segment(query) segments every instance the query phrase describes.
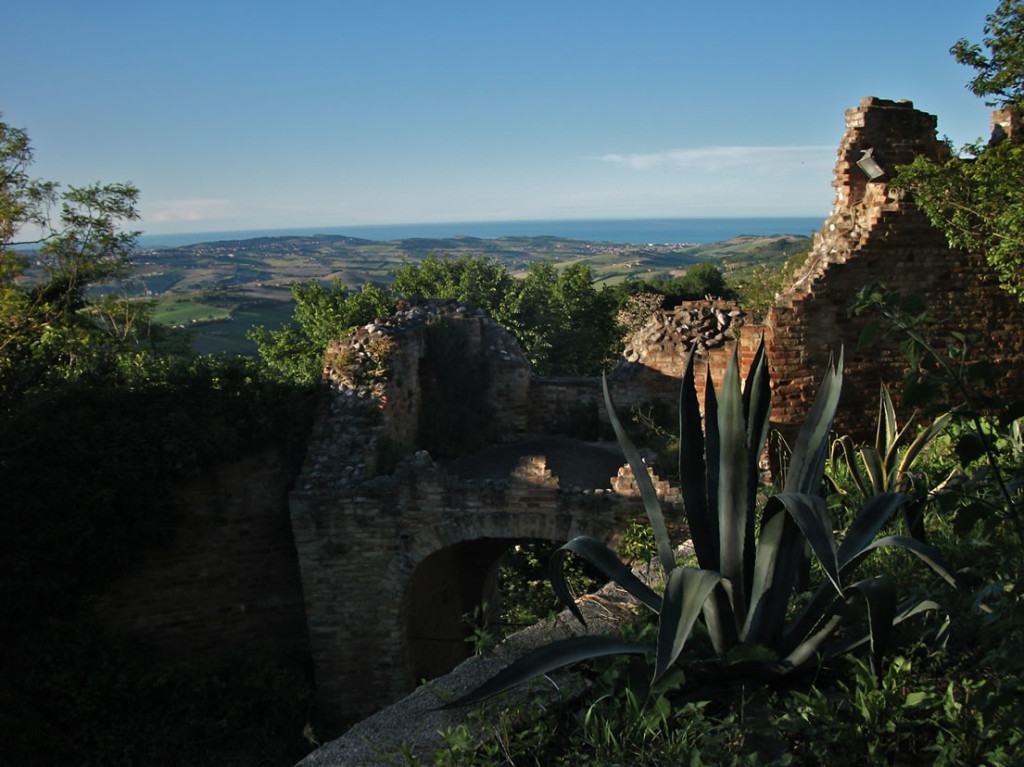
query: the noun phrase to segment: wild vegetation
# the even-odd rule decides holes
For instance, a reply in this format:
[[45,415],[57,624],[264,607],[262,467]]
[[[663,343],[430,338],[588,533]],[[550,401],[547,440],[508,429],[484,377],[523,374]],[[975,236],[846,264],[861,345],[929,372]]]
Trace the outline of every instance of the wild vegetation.
[[[660,593],[645,586],[597,542],[579,538],[566,544],[551,563],[552,584],[566,606],[572,603],[560,568],[580,554],[638,597],[647,610],[619,636],[587,637],[557,643],[521,658],[488,683],[448,706],[475,706],[470,722],[445,732],[445,748],[431,757],[437,765],[630,764],[870,764],[1017,765],[1024,753],[1024,719],[1016,702],[1024,687],[1024,627],[1019,620],[1024,463],[1019,404],[986,401],[984,360],[973,360],[969,337],[964,348],[939,349],[929,342],[930,320],[911,299],[866,288],[856,309],[876,317],[861,342],[894,332],[902,341],[909,369],[901,392],[938,417],[915,430],[899,427],[888,395],[881,393],[877,441],[851,453],[849,440],[831,440],[828,425],[841,370],[830,368],[796,446],[785,479],[754,520],[756,460],[764,381],[756,361],[741,393],[735,362],[704,410],[713,414],[701,430],[691,386],[684,385],[680,462],[692,469],[684,479],[684,496],[696,552],[681,562],[669,543],[650,487],[645,495],[657,557],[667,574]],[[572,661],[588,687],[581,699],[508,705],[501,691]],[[624,450],[644,470],[619,423]],[[407,764],[399,751],[384,763]]]
[[[224,285],[162,306],[138,290],[136,232],[123,230],[136,219],[137,190],[130,184],[101,184],[67,190],[31,177],[32,149],[26,133],[0,121],[0,331],[0,475],[5,501],[0,519],[0,596],[4,605],[2,712],[6,757],[20,763],[100,760],[115,763],[254,763],[252,756],[287,763],[308,746],[300,734],[310,715],[308,661],[288,647],[188,664],[154,664],[146,647],[96,621],[89,602],[151,550],[171,540],[180,520],[170,491],[210,466],[270,445],[298,461],[323,351],[331,338],[391,311],[402,291],[366,283],[357,291],[312,280],[293,284],[293,321],[276,330],[254,329],[264,359],[199,354],[170,325],[223,324],[239,318],[238,296]],[[425,257],[399,268],[394,282],[408,293],[446,295],[485,305],[520,334],[537,364],[549,372],[593,371],[606,362],[616,335],[615,306],[645,286],[665,296],[690,297],[726,290],[719,269],[704,263],[682,278],[597,290],[584,263],[560,269],[537,258],[521,277],[491,257]],[[522,602],[543,611],[536,587],[516,572],[506,580],[522,584]],[[156,286],[162,275],[149,271],[145,284]]]
[[[504,237],[493,240],[460,237],[427,240],[415,239],[381,242],[334,235],[301,236],[204,243],[178,248],[143,249],[134,254],[132,276],[120,286],[129,295],[152,299],[154,320],[188,336],[194,348],[202,352],[257,354],[256,344],[245,336],[253,325],[275,328],[288,320],[294,307],[294,285],[346,286],[355,293],[370,285],[387,288],[404,267],[432,257],[450,260],[480,259],[501,263],[512,277],[523,279],[533,264],[549,262],[559,269],[575,265],[589,267],[597,289],[622,283],[669,283],[693,269],[718,268],[730,285],[755,290],[758,282],[748,279],[755,268],[765,276],[790,254],[807,250],[810,238],[798,236],[766,237],[743,235],[718,243],[645,246],[574,240],[551,237]],[[779,285],[761,291],[774,295]]]
[[385,287],[366,285],[354,292],[336,280],[326,287],[314,280],[293,286],[295,305],[293,321],[274,331],[257,325],[250,333],[267,365],[296,382],[309,384],[319,378],[323,354],[329,341],[377,318],[391,313],[399,299],[417,296],[454,299],[476,306],[516,335],[538,375],[597,375],[616,360],[624,331],[619,315],[640,295],[657,296],[656,304],[672,304],[709,295],[728,296],[734,293],[717,266],[706,262],[692,268],[685,275],[670,279],[624,282],[598,289],[588,264],[573,264],[559,269],[550,261],[534,261],[523,277],[515,277],[504,263],[486,256],[464,256],[457,258],[432,254],[417,263],[406,263],[395,272],[393,282]]
[[[703,430],[697,421],[697,403],[685,383],[681,401],[680,466],[696,562],[677,562],[649,487],[644,500],[666,581],[660,594],[640,583],[614,555],[590,540],[572,540],[552,559],[551,584],[568,607],[572,600],[559,568],[570,555],[583,555],[635,595],[651,616],[613,637],[587,637],[549,646],[516,662],[488,683],[449,705],[477,706],[472,722],[446,732],[446,747],[432,756],[434,765],[533,764],[869,764],[1016,765],[1024,759],[1024,718],[1017,703],[1024,686],[1020,585],[1024,539],[1024,448],[1021,404],[984,397],[992,382],[988,361],[972,357],[976,333],[955,330],[942,345],[933,342],[931,319],[921,300],[874,285],[866,287],[851,311],[871,316],[861,344],[894,335],[908,363],[900,397],[926,424],[901,428],[886,387],[880,391],[877,438],[868,446],[844,438],[830,442],[828,404],[841,373],[830,369],[790,462],[784,483],[756,519],[751,513],[756,494],[751,457],[761,454],[762,373],[754,365],[741,394],[734,364],[717,395],[708,396]],[[898,176],[954,245],[987,253],[1009,292],[1020,293],[1019,190],[1012,189],[1023,165],[1015,144],[1005,140],[939,166],[919,160]],[[963,40],[951,49],[958,60],[979,70],[971,90],[1019,109],[1024,59],[1020,57],[1024,9],[1018,2],[1002,2],[985,27],[988,54]],[[536,674],[588,658],[581,673],[590,687],[581,699],[510,707],[492,697]],[[908,558],[925,562],[935,574],[928,580],[909,567]],[[617,431],[628,456],[633,450],[620,425]],[[901,606],[895,599],[897,587],[911,594]],[[821,579],[817,589],[805,589],[808,576]]]

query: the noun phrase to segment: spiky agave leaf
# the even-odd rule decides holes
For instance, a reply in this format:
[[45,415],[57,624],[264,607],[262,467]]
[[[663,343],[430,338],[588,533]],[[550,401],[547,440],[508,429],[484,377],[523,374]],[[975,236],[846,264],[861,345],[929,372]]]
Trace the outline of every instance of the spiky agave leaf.
[[748,441],[751,455],[756,463],[751,469],[758,471],[761,455],[765,447],[770,429],[771,391],[766,348],[762,334],[752,360],[744,386],[743,396],[748,425]]
[[705,440],[694,375],[695,344],[688,353],[680,389],[679,414],[679,472],[681,491],[689,531],[698,562],[702,568],[716,570],[720,567],[718,552],[718,522],[715,510],[709,508],[709,499],[707,469],[705,461]]
[[837,607],[844,602],[843,598],[835,593],[827,584],[823,584],[818,593],[823,593],[828,601],[824,609],[804,612],[807,616],[813,618],[808,629],[789,637],[783,649],[785,655],[779,666],[785,671],[794,670],[802,666],[818,654],[824,644],[834,633],[845,617]]
[[946,427],[953,417],[953,413],[946,413],[936,419],[925,429],[920,432],[904,453],[897,468],[897,476],[901,476],[908,472],[921,454]]
[[[708,365],[705,376],[703,421],[705,454],[703,483],[706,494],[706,501],[700,509],[705,521],[703,527],[709,534],[703,544],[703,560],[694,539],[695,549],[701,569],[720,572],[722,563],[721,542],[720,494],[721,490],[721,439],[719,429],[719,404]],[[703,613],[715,653],[723,654],[739,640],[739,620],[735,608],[735,597],[732,583],[726,579],[719,583],[704,604]],[[701,418],[699,410],[686,425],[690,431],[701,430]],[[691,516],[688,509],[688,521],[692,525]]]
[[[720,570],[723,576],[732,583],[734,595],[734,614],[746,615],[747,591],[745,568],[747,544],[753,540],[754,510],[749,504],[751,479],[747,445],[747,429],[738,363],[738,346],[734,346],[718,395],[719,406],[717,419],[720,444],[719,461],[719,486],[718,503]],[[709,377],[707,385],[712,385]]]
[[[898,605],[896,614],[893,618],[891,626],[895,627],[915,616],[925,612],[933,612],[941,609],[938,603],[933,600],[911,598]],[[870,641],[870,636],[866,630],[840,644],[834,646],[829,649],[828,657],[839,657]]]
[[[833,463],[837,463],[836,453],[841,451],[842,457],[850,473],[851,478],[861,495],[868,498],[872,493],[869,487],[869,480],[862,475],[859,462],[855,458],[854,442],[850,436],[845,435],[836,439],[833,445]],[[841,491],[837,484],[832,482],[833,490]]]
[[780,500],[773,498],[767,502],[760,526],[753,574],[750,604],[740,636],[745,643],[777,646],[782,637],[789,602],[796,585],[798,572],[792,563],[801,561],[805,543],[799,527]]
[[714,651],[720,655],[724,654],[738,643],[741,617],[735,614],[733,607],[734,603],[732,584],[724,579],[719,582],[703,605],[702,611],[704,619]]
[[473,705],[493,696],[511,689],[531,679],[579,661],[617,654],[644,654],[655,650],[650,644],[625,641],[617,637],[597,635],[586,635],[559,640],[540,647],[520,657],[481,685],[455,700],[444,704],[440,709],[448,709]]
[[804,493],[784,493],[776,494],[772,499],[782,504],[799,527],[808,545],[838,593],[843,592],[832,529],[832,521],[825,502],[821,496]]
[[629,567],[624,563],[599,539],[587,536],[578,536],[565,544],[554,552],[549,561],[549,578],[558,599],[585,626],[585,620],[575,601],[575,597],[570,588],[563,569],[570,553],[579,555],[598,568],[602,573],[656,613],[662,610],[662,599],[635,575]]
[[[826,504],[820,496],[800,493],[780,493],[769,500],[762,520],[750,610],[746,617],[742,634],[745,641],[756,641],[785,648],[784,652],[790,652],[816,631],[837,596],[844,594],[831,523]],[[793,623],[786,626],[785,621],[788,604],[796,585],[797,577],[807,548],[811,551],[828,577]]]
[[[902,494],[884,493],[870,499],[850,526],[835,552],[835,559],[838,569],[838,583],[842,583],[844,576],[853,570],[868,553],[867,548],[881,528],[905,499]],[[830,578],[829,582],[821,584],[797,616],[786,627],[783,634],[785,646],[791,649],[803,641],[804,637],[811,634],[831,607],[837,593],[835,582]]]
[[656,683],[675,662],[689,637],[708,597],[723,578],[721,573],[693,568],[681,567],[675,569],[669,575],[665,590],[662,610],[659,619],[659,633],[655,669],[652,685]]
[[[876,534],[906,498],[900,493],[884,493],[869,500],[848,531],[838,548],[836,556],[840,578],[854,571],[861,562],[875,550],[885,547],[893,547],[905,549],[918,557],[955,588],[959,587],[956,577],[939,553],[932,547],[914,538],[903,536],[887,536],[875,539]],[[822,583],[798,615],[787,627],[784,633],[784,652],[793,652],[808,638],[816,635],[825,618],[833,609],[836,592],[826,583]]]
[[602,375],[603,394],[607,413],[617,439],[635,478],[650,525],[655,538],[659,559],[666,574],[675,568],[675,557],[656,491],[648,473],[647,468],[635,446],[617,417],[608,387],[606,377]]
[[901,431],[898,427],[895,408],[888,391],[884,384],[880,384],[878,423],[876,429],[876,440],[875,449],[878,454],[886,457],[886,463],[889,464],[889,454],[891,450],[899,441],[905,431],[906,426]]
[[888,575],[880,575],[859,581],[851,585],[848,591],[851,595],[858,594],[862,597],[867,607],[869,642],[870,640],[870,668],[875,675],[881,667],[882,656],[888,644],[897,610],[896,585]]
[[848,567],[854,567],[873,551],[880,548],[887,547],[901,548],[914,554],[924,562],[937,574],[955,588],[960,588],[960,584],[954,573],[937,550],[915,538],[897,535],[890,535],[875,540],[867,545],[849,562]]
[[828,606],[817,615],[813,628],[791,649],[783,660],[782,665],[787,671],[799,668],[813,658],[824,653],[823,646],[833,635],[840,624],[847,620],[858,603],[862,602],[867,606],[868,628],[856,643],[870,642],[872,654],[870,663],[873,670],[879,667],[882,654],[886,647],[897,612],[895,583],[885,575],[862,580],[852,584],[841,594],[829,593]]
[[888,485],[888,475],[882,457],[876,449],[871,447],[863,447],[858,451],[867,476],[869,484],[869,492],[865,492],[866,497],[884,492]]
[[899,507],[907,501],[907,496],[900,493],[884,492],[870,497],[847,530],[837,552],[837,559],[841,573],[845,571],[856,557],[860,556]]
[[[770,429],[771,393],[766,349],[762,335],[749,368],[743,391],[743,399],[747,422],[747,455],[749,463],[748,470],[751,479],[749,483],[747,505],[752,511],[756,508],[757,494],[760,483],[760,471],[761,459],[764,453]],[[754,544],[753,538],[754,530],[752,525],[749,530],[745,568],[749,576],[753,572]],[[746,586],[748,594],[753,586],[748,580]]]
[[[704,394],[703,423],[704,427],[706,503],[705,510],[713,535],[707,543],[713,552],[713,557],[716,564],[712,567],[699,560],[702,568],[721,570],[720,533],[719,500],[721,480],[720,475],[720,464],[721,442],[718,424],[718,414],[719,406],[715,388],[712,384],[711,373],[709,364],[706,370]],[[701,424],[699,416],[692,428],[701,429]]]

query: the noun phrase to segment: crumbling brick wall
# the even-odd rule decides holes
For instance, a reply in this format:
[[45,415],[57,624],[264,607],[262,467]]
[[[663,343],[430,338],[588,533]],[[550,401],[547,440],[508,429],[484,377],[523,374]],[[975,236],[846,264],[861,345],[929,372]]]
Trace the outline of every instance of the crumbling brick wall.
[[[907,365],[893,343],[858,350],[859,337],[869,317],[851,317],[849,310],[861,288],[877,282],[904,294],[920,294],[938,325],[937,341],[943,349],[942,334],[954,331],[982,333],[975,357],[992,361],[997,372],[998,390],[1006,396],[1022,392],[1021,364],[1024,360],[1024,307],[998,287],[995,275],[983,257],[951,249],[942,233],[935,229],[907,196],[889,188],[893,168],[910,162],[917,154],[942,161],[949,150],[936,139],[936,117],[914,109],[912,103],[868,98],[846,113],[847,130],[839,147],[833,185],[836,191],[833,210],[818,234],[806,263],[769,311],[767,322],[773,391],[773,422],[791,432],[801,422],[830,356],[843,350],[845,362],[844,388],[836,428],[865,438],[874,432],[879,385],[886,382],[895,391]],[[885,173],[872,179],[856,164],[868,149]]]

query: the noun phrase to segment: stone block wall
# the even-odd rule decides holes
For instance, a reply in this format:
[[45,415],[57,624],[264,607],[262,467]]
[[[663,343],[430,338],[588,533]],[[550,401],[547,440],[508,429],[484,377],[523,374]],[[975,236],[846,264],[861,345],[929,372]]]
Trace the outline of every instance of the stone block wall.
[[481,385],[485,388],[480,397],[488,409],[482,442],[491,443],[518,439],[529,430],[529,410],[530,366],[516,340],[496,323],[477,310],[454,301],[418,299],[407,303],[393,316],[357,330],[352,336],[332,342],[327,353],[324,377],[335,388],[355,396],[373,400],[382,417],[381,433],[401,449],[411,449],[421,442],[419,431],[424,413],[424,387],[429,384],[431,333],[445,334],[446,338],[439,340],[456,346],[461,358],[482,360]]
[[[534,539],[561,543],[581,534],[609,540],[642,510],[629,476],[615,480],[623,490],[563,491],[541,456],[528,457],[511,476],[497,480],[464,480],[442,470],[424,452],[401,464],[397,473],[326,492],[317,487],[295,490],[291,496],[293,533],[301,559],[308,622],[320,703],[327,712],[347,718],[365,715],[409,693],[439,658],[465,658],[467,651],[460,617],[485,599],[489,574],[509,541]],[[677,522],[683,516],[677,498],[668,498],[665,512]],[[447,550],[460,552],[439,565],[436,557]],[[670,491],[666,484],[656,479],[662,491]]]
[[[421,388],[431,366],[429,333],[442,321],[465,357],[478,357],[485,362],[486,405],[491,425],[487,444],[497,445],[546,434],[572,404],[601,394],[597,379],[534,379],[515,339],[475,310],[445,301],[421,302],[330,347],[319,416],[305,466],[290,497],[292,528],[301,566],[307,620],[320,704],[329,717],[345,719],[364,715],[408,693],[423,677],[446,671],[467,653],[462,615],[480,604],[494,584],[494,572],[503,550],[514,541],[537,539],[560,543],[582,534],[609,540],[642,511],[629,468],[613,470],[588,487],[564,486],[532,443],[511,472],[467,478],[442,468],[426,450],[409,454],[424,436],[415,431],[425,402]],[[677,492],[655,477],[669,517],[681,525],[682,513]],[[395,441],[403,454],[392,467],[382,466],[379,447],[387,440]],[[382,375],[369,375],[380,367],[373,350],[387,347],[388,366]]]

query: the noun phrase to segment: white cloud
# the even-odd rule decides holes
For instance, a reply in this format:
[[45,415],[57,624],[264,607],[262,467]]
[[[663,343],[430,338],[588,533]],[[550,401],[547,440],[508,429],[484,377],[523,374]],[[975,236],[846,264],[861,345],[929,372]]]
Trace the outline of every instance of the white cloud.
[[182,200],[160,200],[144,207],[148,209],[144,216],[145,220],[152,223],[160,223],[222,219],[237,216],[243,212],[232,201],[225,199],[184,199]]
[[834,160],[835,148],[830,146],[723,146],[694,149],[675,149],[657,153],[607,154],[592,159],[623,166],[636,170],[675,169],[710,173],[740,169],[773,172],[792,170],[801,166],[829,168]]

